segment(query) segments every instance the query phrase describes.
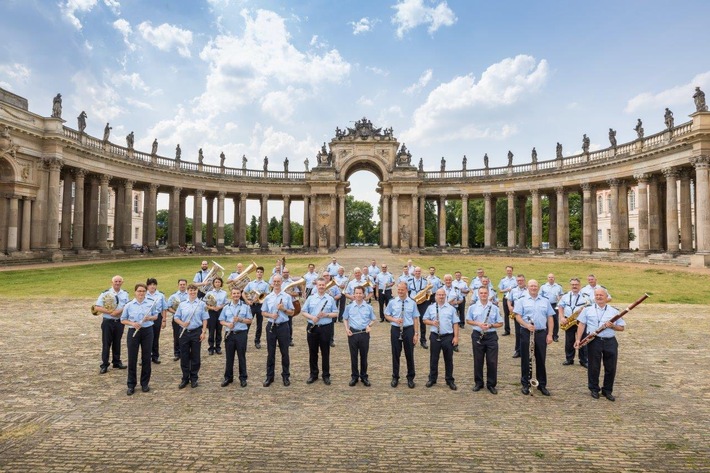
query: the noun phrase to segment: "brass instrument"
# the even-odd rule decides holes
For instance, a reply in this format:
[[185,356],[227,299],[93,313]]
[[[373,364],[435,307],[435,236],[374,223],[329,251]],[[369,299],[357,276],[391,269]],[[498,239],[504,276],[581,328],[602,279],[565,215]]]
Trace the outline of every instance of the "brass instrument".
[[205,283],[200,289],[204,294],[214,289],[212,282],[216,277],[222,277],[224,273],[224,268],[213,260],[212,262],[213,264],[203,282]]
[[361,284],[360,286],[364,288],[372,287],[372,283],[369,277],[367,277],[365,283]]
[[326,284],[325,289],[327,291],[334,286],[336,286],[337,282],[336,284],[335,280],[332,279]]
[[[103,309],[104,308],[110,311],[116,310],[117,305],[117,301],[116,298],[118,297],[113,295],[108,291],[102,298]],[[92,305],[90,310],[92,315],[96,316],[102,314],[102,313],[97,310],[97,305]]]
[[578,318],[582,311],[587,307],[591,305],[591,301],[586,300],[585,304],[579,307],[579,309],[575,311],[567,318],[567,322],[564,324],[560,324],[560,328],[563,330],[566,330],[575,326],[578,324]]
[[463,281],[468,285],[469,285],[469,278],[464,276],[462,276],[461,279]]
[[415,295],[414,300],[418,305],[428,301],[431,295],[431,290],[433,286],[431,283],[428,283],[426,287],[425,287]]
[[249,274],[257,269],[257,265],[253,260],[243,272],[238,275],[229,285],[230,293],[231,290],[236,288],[242,290],[243,290],[250,281]]
[[[290,283],[281,290],[287,294],[290,289],[298,287],[300,289],[300,293],[303,294],[305,291],[306,280],[302,278],[294,281]],[[298,297],[293,298],[294,312],[292,317],[298,315],[301,311],[301,305]]]
[[248,301],[249,304],[262,303],[268,294],[265,292],[260,292],[256,290],[252,290],[252,291],[245,292],[245,296],[247,297]]
[[217,302],[215,297],[214,294],[208,293],[203,299],[203,300],[207,306],[216,306]]
[[178,297],[176,297],[172,299],[172,303],[170,309],[172,309],[174,313],[175,312],[179,306],[181,302],[180,298]]

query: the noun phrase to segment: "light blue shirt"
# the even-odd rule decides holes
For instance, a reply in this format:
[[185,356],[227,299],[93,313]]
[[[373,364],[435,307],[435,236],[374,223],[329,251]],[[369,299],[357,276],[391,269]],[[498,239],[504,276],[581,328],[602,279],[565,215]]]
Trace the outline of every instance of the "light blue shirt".
[[526,287],[521,288],[516,285],[516,286],[511,289],[507,294],[506,298],[514,305],[516,301],[529,294]]
[[[592,333],[599,329],[608,321],[619,313],[619,311],[613,307],[607,304],[603,309],[596,304],[595,304],[584,309],[581,313],[577,322],[586,324],[586,333]],[[615,337],[615,331],[611,328],[606,328],[598,334],[598,338],[608,338]],[[620,318],[614,322],[614,325],[621,326],[626,326],[625,322],[623,318]]]
[[445,291],[446,297],[446,302],[450,304],[453,302],[460,302],[464,299],[459,290],[456,289],[453,285],[450,287],[442,286]]
[[375,277],[381,272],[380,268],[376,265],[374,266],[370,265],[372,266],[368,266],[368,272],[370,276]]
[[205,295],[212,294],[215,298],[216,302],[215,306],[220,306],[224,305],[227,301],[228,297],[227,298],[227,293],[224,289],[215,290],[214,289],[210,291]]
[[[321,312],[328,313],[333,313],[338,311],[337,303],[335,301],[333,297],[326,292],[322,297],[317,292],[308,297],[303,307],[302,311],[308,313],[309,315],[316,316]],[[329,317],[324,317],[318,321],[318,325],[327,325],[331,323],[333,319]],[[308,324],[313,325],[312,321],[308,318]]]
[[262,279],[261,281],[256,279],[249,282],[245,287],[244,292],[250,292],[255,290],[260,293],[267,293],[269,290],[269,284]]
[[554,284],[544,283],[540,288],[540,295],[547,298],[551,304],[557,304],[559,297],[564,294],[563,288],[559,284],[555,283]]
[[283,311],[277,309],[279,303],[282,303],[286,310],[292,310],[294,309],[292,296],[282,291],[278,295],[272,291],[265,299],[262,306],[262,312],[273,313],[278,313],[277,320],[269,319],[269,321],[279,324],[288,322],[289,316]]
[[[493,285],[489,281],[489,301],[495,304],[497,304],[498,300],[497,292],[495,290]],[[479,299],[478,290],[480,286],[478,288],[472,292],[472,296],[471,303],[476,303]]]
[[336,301],[341,297],[342,293],[337,285],[336,285],[334,286],[333,286],[327,290],[327,293],[331,295]]
[[391,289],[393,284],[394,284],[394,280],[393,275],[389,272],[381,272],[376,275],[375,281],[379,290],[386,290]]
[[153,299],[157,298],[160,300],[155,304],[159,314],[161,313],[169,307],[166,299],[165,298],[164,294],[156,289],[154,293],[147,292],[146,298]]
[[187,330],[194,330],[201,327],[203,321],[209,319],[209,315],[207,311],[205,303],[202,300],[196,299],[193,302],[188,300],[180,303],[174,317],[179,320],[185,322],[189,320],[189,325],[187,326]]
[[[415,318],[418,319],[419,315],[415,301],[409,297],[407,297],[403,300],[398,297],[390,300],[385,309],[384,313],[389,316],[400,319],[404,316],[404,328],[414,324]],[[400,327],[399,323],[391,322],[391,326]]]
[[423,278],[418,279],[414,278],[410,278],[408,282],[409,294],[410,297],[413,298],[427,286],[427,281]]
[[238,275],[242,274],[235,271],[230,274],[227,279],[230,280],[234,280]]
[[431,290],[433,295],[439,288],[443,286],[442,280],[437,276],[436,275],[432,276],[431,275],[427,277],[427,282],[432,284],[432,288]]
[[564,309],[564,313],[565,317],[569,317],[575,311],[580,307],[585,305],[589,300],[581,291],[576,294],[570,291],[562,297],[558,304],[558,308],[561,307]]
[[[236,305],[232,301],[228,302],[223,309],[218,320],[230,323],[237,317],[244,319],[252,319],[252,317],[250,306],[241,300]],[[242,322],[237,322],[231,330],[233,332],[238,331],[247,330],[248,326]]]
[[[106,295],[110,295],[113,296],[116,309],[121,309],[129,302],[129,298],[128,294],[125,290],[121,289],[118,293],[113,290],[113,288],[110,288],[100,294],[96,302],[96,306],[104,307],[104,303],[103,300]],[[103,314],[102,317],[103,319],[116,320],[120,319],[117,317],[113,317],[108,314]]]
[[158,299],[157,303],[153,299],[149,299],[146,297],[141,304],[135,298],[126,304],[120,318],[122,321],[127,320],[131,322],[142,322],[140,327],[144,328],[152,326],[154,323],[154,320],[144,321],[143,320],[146,315],[151,316],[157,316],[160,312],[159,307],[161,303]]
[[[513,276],[509,277],[505,276],[500,281],[498,287],[499,291],[503,292],[507,289],[511,289],[517,286],[516,278]],[[504,297],[507,298],[507,295]]]
[[454,334],[454,325],[459,323],[458,313],[454,307],[447,303],[440,306],[436,302],[429,305],[423,317],[424,320],[436,321],[438,315],[439,327],[431,326],[431,333],[438,333],[441,335]]
[[337,263],[331,263],[326,267],[326,271],[333,277],[337,275],[338,273],[339,268],[343,267],[342,266],[336,262]]
[[470,288],[470,289],[474,291],[481,287],[481,279],[477,276],[471,281]]
[[370,323],[375,320],[375,315],[372,306],[363,301],[360,305],[354,301],[346,306],[343,316],[343,319],[349,321],[349,326],[351,331],[358,331],[365,330]]
[[465,281],[461,280],[457,280],[455,278],[452,282],[452,286],[455,287],[459,288],[460,292],[464,295],[468,293],[469,292],[469,288]]
[[397,283],[404,282],[408,284],[409,284],[409,281],[413,278],[408,274],[401,274],[397,279]]
[[[345,294],[352,295],[354,294],[354,289],[359,286],[362,286],[366,281],[364,274],[359,281],[355,279],[349,282],[344,292]],[[364,287],[365,292],[364,293],[366,296],[372,292],[372,287]]]
[[553,316],[555,312],[552,308],[548,299],[539,294],[535,299],[528,294],[516,300],[514,306],[513,312],[520,315],[524,321],[534,324],[536,330],[542,330],[547,328],[547,318]]
[[174,302],[177,298],[180,302],[184,302],[188,300],[189,297],[187,291],[183,292],[177,291],[177,292],[171,295],[168,300],[168,308],[172,307]]
[[331,277],[341,289],[341,292],[347,284],[349,279],[347,275],[338,275],[336,274],[335,276],[331,276]]
[[607,294],[608,299],[611,300],[611,295],[608,291],[604,286],[598,284],[594,287],[588,284],[583,289],[582,287],[581,291],[589,300],[594,301],[594,292],[597,288],[601,288],[605,290]]
[[209,274],[209,270],[199,270],[195,275],[193,279],[193,282],[202,283]]
[[318,279],[319,275],[318,273],[308,271],[310,272],[306,272],[303,276],[303,280],[304,278],[306,282],[306,288],[311,290],[314,286],[314,282]]
[[[486,316],[488,316],[488,324],[492,325],[494,324],[503,322],[498,306],[489,302],[484,306],[479,302],[470,305],[466,316],[466,320],[482,323],[486,322]],[[474,325],[473,330],[480,333],[482,331],[481,327]],[[486,333],[496,332],[496,328],[490,327]]]

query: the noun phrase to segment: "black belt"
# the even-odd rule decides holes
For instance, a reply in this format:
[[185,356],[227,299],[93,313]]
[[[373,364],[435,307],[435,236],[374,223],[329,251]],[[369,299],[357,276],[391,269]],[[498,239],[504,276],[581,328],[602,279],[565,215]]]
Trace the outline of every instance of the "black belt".
[[287,324],[289,322],[285,322],[279,323],[269,322],[269,325],[273,325],[277,327],[279,327],[279,326]]
[[434,334],[436,334],[440,337],[453,336],[453,333],[440,334],[432,331],[431,333]]
[[546,329],[537,329],[536,328],[535,333],[544,332],[548,330]]
[[186,329],[186,333],[191,333],[199,331],[203,330],[202,329],[202,327],[197,327],[199,328],[191,329]]
[[111,318],[109,319],[103,319],[106,320],[114,322],[120,322],[120,319]]
[[604,340],[610,340],[615,338],[615,336],[607,337],[602,337],[598,336],[596,337],[595,338],[595,339]]

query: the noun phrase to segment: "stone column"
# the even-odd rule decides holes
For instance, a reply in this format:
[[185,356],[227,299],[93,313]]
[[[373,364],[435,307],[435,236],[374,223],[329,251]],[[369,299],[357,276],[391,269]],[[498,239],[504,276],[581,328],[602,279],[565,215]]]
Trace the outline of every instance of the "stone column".
[[311,248],[315,249],[319,247],[318,236],[318,230],[317,223],[318,225],[317,204],[317,195],[313,195],[311,198],[309,216],[310,214],[310,244]]
[[590,185],[591,194],[592,198],[591,215],[590,219],[591,223],[592,243],[591,249],[594,251],[598,250],[598,219],[597,196],[596,188],[594,185]]
[[661,251],[660,221],[659,190],[658,175],[651,175],[648,185],[648,201],[649,229],[649,239],[650,251]]
[[610,213],[610,228],[611,232],[610,243],[610,250],[614,252],[618,252],[620,248],[620,217],[618,209],[619,209],[619,179],[609,179],[608,182],[611,191],[610,195],[611,203],[609,211]]
[[398,228],[399,218],[399,213],[398,194],[392,194],[391,225],[391,248],[400,248],[399,227]]
[[268,195],[262,193],[260,203],[260,236],[259,241],[261,250],[266,250],[269,248],[268,239],[268,227],[269,223],[268,218]]
[[283,207],[284,205],[283,215],[282,246],[285,248],[290,248],[291,239],[290,218],[290,209],[291,201],[289,195],[283,195]]
[[85,190],[84,185],[84,181],[86,172],[82,169],[74,169],[74,199],[73,218],[72,241],[72,250],[77,251],[82,250],[84,245],[84,194]]
[[693,230],[691,202],[691,187],[690,183],[691,175],[691,170],[687,168],[680,169],[680,198],[679,202],[680,212],[680,239],[681,249],[683,253],[691,253],[693,250]]
[[239,199],[238,195],[232,197],[234,209],[233,216],[233,237],[232,248],[238,248],[238,232],[240,219],[239,206]]
[[391,226],[389,214],[389,206],[390,196],[386,195],[382,195],[382,208],[383,220],[382,224],[383,232],[382,247],[386,248],[390,247],[390,230]]
[[438,207],[438,219],[439,227],[438,225],[439,235],[438,242],[440,248],[447,248],[446,235],[447,224],[446,221],[446,209],[445,205],[446,201],[446,196],[439,196]]
[[51,158],[46,161],[49,171],[49,175],[47,201],[47,229],[46,240],[47,238],[46,248],[50,250],[59,249],[59,193],[60,171],[63,163],[59,159]]
[[596,202],[592,202],[592,197],[591,186],[588,182],[581,185],[582,191],[583,209],[582,248],[585,252],[589,252],[593,251],[593,238],[597,236],[592,234],[592,206],[597,204]]
[[695,176],[695,207],[696,217],[695,222],[696,240],[696,253],[701,254],[710,254],[710,177],[709,173],[710,163],[710,156],[699,156],[692,159],[691,161],[695,168],[696,175]]
[[224,250],[225,246],[224,238],[225,212],[224,206],[225,202],[226,193],[223,191],[218,192],[217,205],[217,222],[216,241],[216,245],[219,250]]
[[629,242],[628,197],[628,183],[624,180],[619,180],[619,206],[618,210],[619,216],[619,248],[622,250],[629,250]]
[[508,233],[507,243],[508,249],[514,249],[516,241],[516,230],[515,207],[515,192],[509,191],[506,193],[507,197],[507,235]]
[[557,203],[556,194],[547,194],[548,202],[548,211],[549,215],[548,226],[548,235],[549,249],[557,249]]
[[469,249],[469,232],[468,209],[468,194],[462,194],[461,197],[462,222],[461,227],[461,249]]
[[517,201],[518,207],[518,247],[522,249],[526,248],[527,238],[527,228],[526,209],[527,197],[523,195],[518,197]]
[[206,196],[207,207],[206,210],[206,236],[205,241],[206,245],[211,247],[214,246],[214,228],[213,224],[214,218],[213,212],[214,206],[214,196],[210,195]]
[[[196,189],[195,192],[193,204],[193,230],[192,241],[196,251],[200,251],[202,248],[202,225],[203,203],[204,191],[201,189]],[[237,229],[235,223],[235,239]]]
[[112,176],[102,175],[100,177],[99,204],[99,217],[98,222],[97,245],[98,249],[102,251],[108,251],[108,219],[109,197],[109,183]]
[[678,171],[673,168],[664,168],[662,171],[666,179],[666,227],[667,249],[667,253],[678,253],[679,249],[678,226],[678,210],[677,183]]
[[247,215],[246,206],[247,194],[243,192],[240,196],[240,221],[239,244],[239,249],[246,249],[246,239]]
[[148,200],[148,211],[144,218],[147,218],[147,243],[149,249],[156,249],[157,231],[157,192],[160,185],[153,183],[151,183],[148,188],[146,197]]
[[18,250],[18,237],[19,215],[19,198],[15,196],[9,195],[9,208],[7,232],[7,253],[10,254]]
[[567,198],[568,198],[564,187],[559,186],[555,188],[557,199],[557,250],[563,253],[569,246],[569,218]]
[[425,245],[425,214],[426,196],[420,196],[419,199],[420,199],[418,211],[419,211],[418,226],[419,247],[424,249]]
[[637,234],[639,251],[646,252],[649,250],[649,219],[648,196],[647,186],[648,180],[648,175],[642,173],[634,176],[638,183],[637,210],[637,216],[638,225]]
[[186,246],[187,241],[186,238],[186,202],[187,194],[181,193],[179,201],[179,211],[178,220],[179,224],[178,235],[178,241],[181,246]]
[[335,250],[337,247],[337,204],[336,195],[330,195],[330,214],[329,237],[329,250]]
[[343,195],[338,196],[338,211],[337,215],[338,223],[338,245],[340,248],[344,248],[346,244],[345,212],[346,194],[341,194]]
[[32,213],[32,198],[25,196],[23,198],[21,238],[20,250],[24,252],[29,252],[31,248],[30,247],[31,213]]
[[418,207],[419,201],[417,194],[412,194],[412,201],[411,224],[411,236],[410,245],[412,249],[418,248],[419,244],[419,211]]
[[113,191],[114,208],[113,225],[113,249],[122,249],[124,246],[123,236],[124,237],[123,229],[125,218],[124,216],[126,211],[124,193],[124,188],[119,181]]
[[63,250],[67,250],[71,249],[72,217],[72,175],[70,172],[66,172],[63,179],[62,210],[61,233],[60,248]]
[[310,245],[310,196],[304,196],[303,201],[304,216],[303,225],[303,241],[302,243],[304,248],[308,248]]
[[124,240],[124,249],[130,250],[132,244],[133,234],[133,229],[132,225],[133,221],[133,189],[135,182],[131,180],[126,180],[124,183],[124,205],[125,209],[124,214],[123,230]]
[[6,194],[0,194],[0,254],[6,253],[7,249],[8,216],[9,209],[8,208],[8,200],[9,196]]
[[493,242],[494,234],[492,228],[493,224],[492,217],[492,208],[491,193],[484,193],[484,249],[489,250],[494,246],[494,240]]
[[181,188],[175,186],[172,191],[169,210],[168,225],[169,225],[168,238],[168,250],[179,250],[179,220],[180,200]]
[[542,211],[540,194],[538,189],[531,189],[532,211],[532,229],[531,242],[532,250],[537,251],[541,250],[542,234]]
[[84,215],[84,240],[87,248],[94,249],[98,249],[98,221],[99,209],[100,185],[98,176],[91,176],[89,179],[89,185],[85,192],[85,199],[87,210]]

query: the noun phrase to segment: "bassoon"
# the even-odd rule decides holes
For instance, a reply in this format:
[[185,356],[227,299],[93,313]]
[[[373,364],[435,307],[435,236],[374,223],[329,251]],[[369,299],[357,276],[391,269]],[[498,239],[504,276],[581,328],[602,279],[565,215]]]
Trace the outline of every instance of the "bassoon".
[[[649,295],[645,293],[644,295],[617,315],[613,317],[609,320],[610,323],[614,323],[625,315],[634,308],[645,300]],[[598,328],[595,332],[588,334],[584,339],[579,342],[579,349],[591,342],[595,338],[604,330],[608,327],[603,326]]]

